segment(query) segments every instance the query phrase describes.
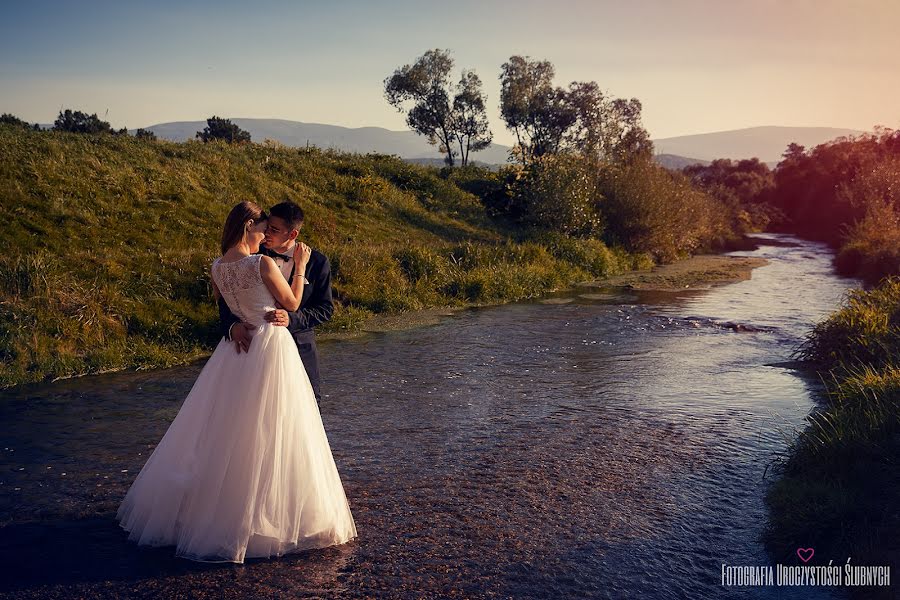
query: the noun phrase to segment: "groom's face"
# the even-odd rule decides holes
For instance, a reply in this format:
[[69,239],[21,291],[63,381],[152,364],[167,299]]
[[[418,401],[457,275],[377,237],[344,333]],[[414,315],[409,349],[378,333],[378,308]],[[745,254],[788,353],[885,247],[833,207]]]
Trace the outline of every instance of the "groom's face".
[[276,251],[284,248],[290,244],[292,240],[297,237],[297,230],[291,229],[286,221],[278,216],[269,216],[264,245],[268,248]]

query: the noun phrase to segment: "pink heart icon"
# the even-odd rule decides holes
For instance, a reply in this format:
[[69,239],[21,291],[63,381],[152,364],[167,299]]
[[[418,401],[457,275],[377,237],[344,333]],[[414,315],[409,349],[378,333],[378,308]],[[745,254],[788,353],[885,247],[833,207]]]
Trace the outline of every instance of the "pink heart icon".
[[814,548],[797,548],[796,552],[799,558],[805,563],[806,563],[813,557],[814,553]]

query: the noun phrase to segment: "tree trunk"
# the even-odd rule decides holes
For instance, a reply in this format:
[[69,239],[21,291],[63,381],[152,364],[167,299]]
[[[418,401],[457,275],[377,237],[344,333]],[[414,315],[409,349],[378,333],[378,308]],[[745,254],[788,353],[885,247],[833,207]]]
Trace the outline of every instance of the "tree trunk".
[[447,160],[448,166],[452,168],[454,166],[454,162],[452,152],[452,146],[450,136],[447,131],[446,128],[442,126],[441,129],[443,136],[441,140],[447,153]]

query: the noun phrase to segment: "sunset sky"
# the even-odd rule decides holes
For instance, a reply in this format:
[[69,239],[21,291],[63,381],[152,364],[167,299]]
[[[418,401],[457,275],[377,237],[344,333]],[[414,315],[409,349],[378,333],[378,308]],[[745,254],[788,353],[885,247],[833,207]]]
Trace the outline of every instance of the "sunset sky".
[[434,47],[451,49],[458,69],[474,68],[484,82],[495,141],[510,143],[498,110],[500,64],[516,53],[554,62],[559,86],[575,80],[594,80],[611,95],[641,99],[645,125],[654,138],[766,125],[846,127],[867,130],[877,124],[900,129],[900,2],[889,0],[816,0],[579,2],[570,0],[453,2],[393,1],[207,3],[195,2],[32,2],[5,6],[0,31],[0,109],[32,122],[51,123],[61,107],[99,113],[117,127],[135,128],[173,120],[201,120],[213,114],[230,117],[267,117],[350,126],[375,126],[404,130],[404,118],[383,100],[382,82],[393,70]]

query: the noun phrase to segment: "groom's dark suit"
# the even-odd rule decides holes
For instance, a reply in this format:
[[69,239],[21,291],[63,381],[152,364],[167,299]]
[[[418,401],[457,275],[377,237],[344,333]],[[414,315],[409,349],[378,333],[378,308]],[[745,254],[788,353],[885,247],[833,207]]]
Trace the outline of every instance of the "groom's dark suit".
[[[307,264],[305,275],[310,284],[304,286],[301,304],[297,311],[288,311],[289,323],[288,330],[293,336],[314,392],[317,404],[321,401],[319,366],[313,327],[329,320],[333,313],[330,264],[326,256],[314,248]],[[221,297],[218,302],[220,317],[220,327],[223,337],[229,339],[229,327],[240,320],[230,310]],[[259,253],[275,257],[275,253],[261,246]],[[289,285],[294,279],[296,266],[294,266],[288,279]]]

